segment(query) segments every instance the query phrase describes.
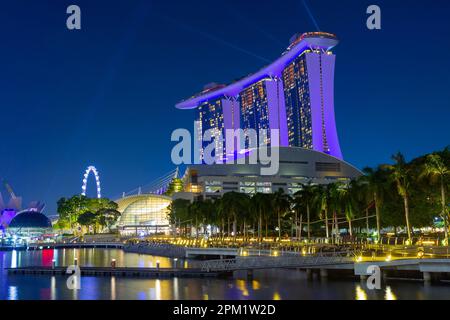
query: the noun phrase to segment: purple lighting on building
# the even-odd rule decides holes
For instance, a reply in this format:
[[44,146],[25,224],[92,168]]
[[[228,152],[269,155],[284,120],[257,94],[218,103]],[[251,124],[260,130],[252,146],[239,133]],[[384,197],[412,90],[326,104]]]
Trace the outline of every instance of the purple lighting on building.
[[[279,141],[270,141],[273,146],[288,146],[310,148],[317,151],[327,153],[338,158],[342,159],[336,128],[334,112],[334,73],[335,57],[329,50],[339,43],[334,35],[322,32],[310,32],[295,37],[285,52],[277,60],[253,74],[226,86],[222,85],[206,90],[201,93],[181,102],[175,106],[179,109],[192,109],[207,101],[211,101],[220,98],[222,106],[224,129],[236,129],[241,128],[240,117],[241,107],[239,101],[239,96],[242,91],[260,81],[264,81],[265,91],[268,104],[268,122],[269,129],[279,129],[280,135]],[[287,79],[282,76],[289,65],[292,71],[288,76],[291,87],[284,87]],[[304,56],[306,63],[306,67],[299,67],[298,58]],[[293,118],[288,119],[297,126],[288,125],[287,110],[289,105],[290,115],[294,114]],[[300,73],[305,76],[305,82],[300,83],[296,77]],[[301,132],[299,132],[297,122],[301,117]],[[302,139],[289,140],[302,134]],[[290,90],[287,94],[285,97],[285,90]],[[302,99],[298,93],[302,91]],[[246,108],[252,105],[247,103]]]

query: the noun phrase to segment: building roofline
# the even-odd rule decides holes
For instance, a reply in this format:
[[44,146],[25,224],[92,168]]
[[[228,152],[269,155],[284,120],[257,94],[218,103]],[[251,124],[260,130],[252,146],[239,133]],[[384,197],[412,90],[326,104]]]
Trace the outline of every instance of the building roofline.
[[191,109],[196,107],[202,102],[222,96],[235,96],[245,88],[256,82],[257,82],[266,77],[280,77],[283,69],[302,52],[308,49],[313,49],[320,48],[328,50],[338,44],[338,40],[329,36],[331,34],[324,33],[324,36],[319,33],[305,33],[303,38],[296,44],[292,47],[288,47],[288,50],[280,57],[269,65],[264,67],[258,71],[224,87],[220,87],[216,90],[209,91],[203,94],[189,98],[176,104],[175,107],[179,109]]

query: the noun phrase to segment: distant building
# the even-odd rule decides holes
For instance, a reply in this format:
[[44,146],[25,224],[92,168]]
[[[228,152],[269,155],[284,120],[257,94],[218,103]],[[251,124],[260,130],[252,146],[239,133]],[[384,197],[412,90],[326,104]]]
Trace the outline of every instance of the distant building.
[[6,231],[14,217],[19,213],[26,211],[42,212],[45,208],[45,204],[39,201],[33,201],[29,203],[28,208],[22,211],[22,197],[16,195],[9,184],[3,180],[3,184],[10,195],[9,201],[5,201],[1,192],[0,193],[0,229],[3,233]]
[[167,196],[152,194],[139,194],[121,198],[115,201],[118,205],[118,211],[121,212],[121,216],[118,222],[118,229],[121,235],[127,236],[132,235],[142,236],[152,234],[161,233],[165,234],[169,233],[168,207],[171,203],[171,198]]
[[44,234],[48,233],[52,231],[52,224],[49,218],[45,215],[37,211],[31,210],[25,210],[18,213],[11,221],[8,228],[8,232],[12,234],[18,235],[24,237],[38,237]]

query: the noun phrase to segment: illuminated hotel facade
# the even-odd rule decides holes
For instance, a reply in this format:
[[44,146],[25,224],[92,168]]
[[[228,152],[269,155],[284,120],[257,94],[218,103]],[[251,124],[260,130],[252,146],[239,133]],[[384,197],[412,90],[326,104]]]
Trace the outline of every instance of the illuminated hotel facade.
[[[225,129],[241,129],[245,132],[249,129],[255,129],[257,133],[261,129],[269,129],[269,136],[257,137],[260,144],[262,139],[267,145],[285,147],[299,147],[325,153],[342,160],[335,122],[334,109],[334,76],[335,56],[330,50],[339,42],[334,34],[321,32],[312,32],[292,37],[288,48],[277,60],[257,72],[228,85],[211,84],[198,94],[177,104],[178,109],[196,109],[198,141],[206,130],[212,129],[215,134],[221,133],[225,137]],[[231,155],[225,148],[227,143],[216,142],[219,149],[224,151],[225,158]],[[279,139],[273,139],[270,135],[270,129],[279,129]]]

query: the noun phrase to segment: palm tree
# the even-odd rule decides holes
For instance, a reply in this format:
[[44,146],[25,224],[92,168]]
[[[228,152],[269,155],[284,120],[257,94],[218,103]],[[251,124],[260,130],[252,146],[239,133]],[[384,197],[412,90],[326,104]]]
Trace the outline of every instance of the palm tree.
[[382,201],[383,193],[385,192],[386,178],[385,173],[380,166],[376,169],[367,167],[363,169],[365,175],[360,178],[361,183],[366,185],[365,191],[368,193],[369,198],[372,198],[375,208],[376,218],[377,238],[378,242],[380,238],[380,231],[381,227],[380,218],[380,210]]
[[409,177],[410,171],[403,155],[399,152],[391,157],[396,162],[392,165],[385,166],[390,170],[391,175],[391,179],[396,183],[398,193],[403,199],[406,224],[407,231],[409,243],[411,244],[411,230],[409,216],[409,191],[410,179]]
[[263,207],[262,214],[262,219],[264,220],[265,224],[265,237],[269,236],[268,235],[268,226],[271,221],[273,221],[273,214],[274,210],[272,198],[273,198],[273,194],[263,194],[262,199],[262,209]]
[[252,196],[252,197],[250,201],[250,209],[254,217],[256,218],[258,227],[258,241],[260,242],[262,239],[262,220],[265,203],[265,194],[261,193],[257,193]]
[[222,240],[224,239],[225,235],[225,223],[226,213],[224,210],[223,202],[222,198],[219,198],[214,201],[214,205],[216,209],[217,219],[217,224],[220,225],[221,236]]
[[430,177],[432,181],[439,180],[440,184],[441,202],[441,216],[444,222],[444,227],[445,237],[446,243],[448,240],[448,223],[447,206],[445,188],[445,177],[450,174],[450,169],[446,165],[441,157],[438,154],[434,153],[428,155],[425,163],[423,169],[422,175]]
[[328,186],[320,185],[319,186],[315,186],[314,198],[314,202],[317,206],[319,210],[322,219],[322,213],[324,219],[325,225],[326,237],[328,240],[329,236],[328,214],[330,195],[330,191]]
[[349,228],[348,226],[350,236],[353,236],[352,229],[352,219],[354,218],[355,206],[355,199],[356,181],[354,180],[348,184],[344,183],[337,183],[335,188],[336,196],[336,202],[335,206],[339,212],[343,212],[348,222]]
[[309,184],[305,184],[300,191],[296,192],[294,196],[295,198],[296,209],[301,207],[300,206],[305,204],[307,216],[307,238],[309,242],[311,236],[310,229],[310,212],[312,204],[314,200],[315,194],[315,190],[317,190],[318,189]]
[[181,223],[184,222],[189,219],[189,209],[190,201],[182,198],[174,200],[169,206],[168,209],[168,218],[171,223],[172,224],[179,227],[181,234]]
[[283,190],[283,189],[280,188],[279,190],[272,194],[272,204],[277,214],[278,228],[278,237],[280,242],[281,240],[281,221],[282,215],[284,215],[290,208],[290,199],[289,195],[285,194]]
[[340,206],[341,196],[340,183],[330,183],[325,187],[328,191],[328,209],[333,213],[332,218],[332,234],[335,240],[339,235],[339,230],[337,213],[341,211],[341,204]]
[[242,218],[243,212],[248,210],[248,196],[245,194],[232,191],[224,194],[222,200],[223,211],[226,212],[228,218],[233,220],[233,232],[234,238],[236,238],[238,218]]

